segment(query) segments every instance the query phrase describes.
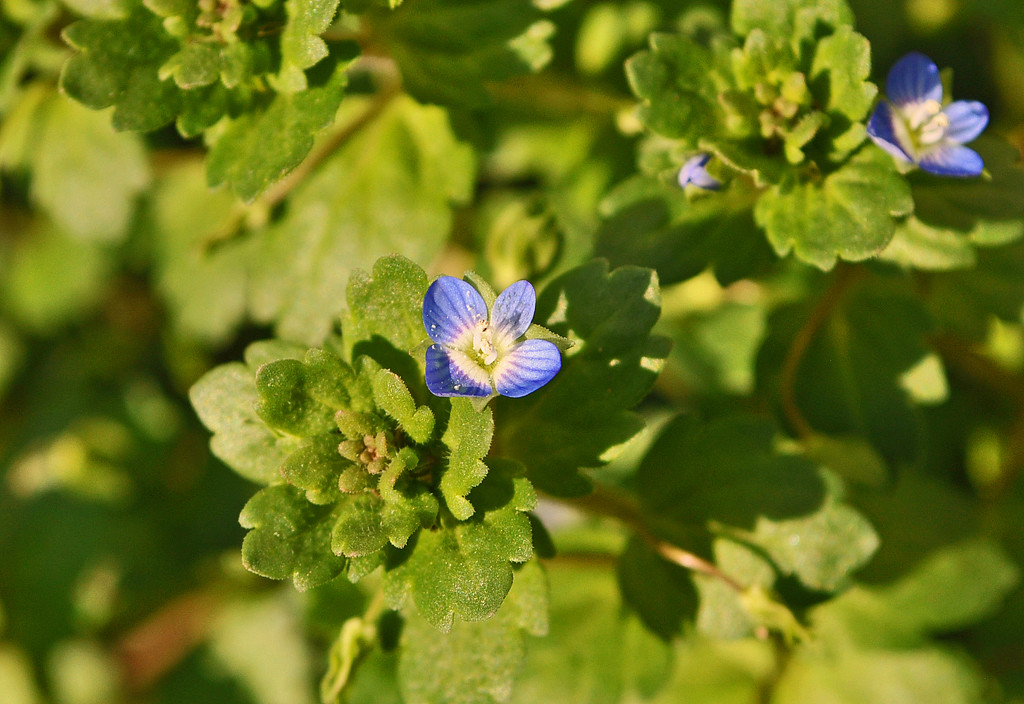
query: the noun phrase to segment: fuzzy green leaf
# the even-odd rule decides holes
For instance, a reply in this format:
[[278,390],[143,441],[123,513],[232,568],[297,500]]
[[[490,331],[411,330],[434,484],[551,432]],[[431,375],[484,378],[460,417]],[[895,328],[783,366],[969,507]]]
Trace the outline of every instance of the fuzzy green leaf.
[[297,93],[279,93],[264,108],[246,113],[231,121],[217,139],[208,156],[207,171],[209,186],[215,186],[226,183],[245,201],[252,201],[270,185],[279,180],[301,162],[313,146],[314,137],[332,122],[341,102],[343,90],[346,84],[345,63],[341,62],[331,68],[326,80]]
[[892,158],[878,150],[865,150],[819,182],[798,182],[791,179],[772,187],[762,195],[755,208],[755,218],[780,256],[784,256],[792,250],[799,259],[825,270],[832,269],[838,257],[850,261],[860,261],[878,254],[891,240],[896,227],[896,218],[909,214],[914,209],[908,182],[896,171]]
[[408,704],[498,704],[508,702],[512,694],[512,687],[526,653],[526,635],[542,636],[546,634],[548,597],[546,576],[535,560],[516,568],[511,590],[498,612],[489,620],[470,623],[456,622],[448,633],[439,633],[435,627],[420,617],[412,616],[407,620],[402,635],[399,680],[404,701]]
[[415,443],[426,444],[433,435],[434,423],[434,413],[426,406],[417,406],[406,385],[398,375],[388,369],[381,369],[373,376],[373,394],[378,407],[391,416]]
[[333,503],[340,498],[338,480],[342,472],[352,464],[338,453],[338,437],[332,434],[324,434],[307,439],[293,452],[289,455],[280,468],[280,475],[290,484],[305,491],[307,500],[312,503],[321,505]]
[[173,121],[181,107],[181,92],[173,81],[162,81],[158,75],[159,68],[178,50],[178,44],[163,30],[161,19],[138,3],[123,20],[82,19],[68,26],[63,33],[65,40],[79,52],[68,59],[61,74],[61,88],[71,97],[93,109],[115,106],[112,120],[114,127],[120,130],[152,131]]
[[542,15],[530,0],[419,0],[412,3],[406,3],[392,12],[377,14],[374,25],[400,68],[404,85],[411,95],[420,101],[470,107],[486,105],[491,100],[485,84],[541,68],[549,56],[542,27],[533,27]]
[[650,50],[641,52],[629,59],[626,64],[626,71],[632,90],[643,102],[640,111],[640,118],[648,128],[664,136],[674,138],[687,138],[693,144],[714,131],[716,117],[713,86],[709,73],[712,68],[712,57],[706,49],[681,36],[655,33],[650,36]]
[[315,506],[306,501],[302,491],[287,485],[277,485],[262,490],[250,499],[240,514],[239,521],[244,528],[250,529],[242,544],[242,560],[247,569],[259,575],[273,579],[292,579],[296,588],[302,591],[324,584],[340,574],[345,566],[345,560],[331,553],[331,530],[334,522],[331,508]]
[[526,562],[533,554],[530,520],[525,513],[536,506],[536,495],[528,480],[514,475],[507,463],[491,464],[487,479],[469,495],[469,502],[478,509],[470,520],[444,523],[437,529],[419,531],[417,539],[387,571],[385,577],[385,592],[393,608],[399,608],[410,596],[423,617],[441,631],[449,632],[456,616],[465,621],[478,621],[490,618],[500,607],[513,582],[512,563]]
[[526,465],[531,481],[547,492],[564,497],[588,492],[591,483],[578,472],[579,468],[600,466],[610,460],[615,448],[630,439],[644,427],[642,419],[629,410],[647,394],[668,352],[666,340],[649,334],[660,313],[660,293],[656,274],[648,269],[626,266],[610,272],[604,259],[572,270],[549,283],[538,298],[536,321],[576,343],[564,360],[562,369],[548,385],[523,399],[500,399],[495,411],[502,452]]
[[393,255],[376,260],[371,273],[357,269],[353,272],[347,287],[348,311],[343,322],[343,332],[346,349],[350,351],[360,342],[369,342],[375,337],[381,337],[398,350],[405,351],[411,350],[427,337],[422,320],[422,307],[428,284],[427,276],[422,268],[403,256]]
[[[847,26],[842,26],[833,34],[824,38],[818,43],[808,78],[812,92],[827,95],[827,103],[822,107],[836,120],[841,116],[847,118],[842,127],[848,128],[854,123],[864,120],[877,94],[877,87],[868,80],[871,72],[870,45],[867,39]],[[820,89],[815,85],[819,81],[823,84]]]
[[330,431],[335,425],[335,414],[339,409],[348,407],[348,386],[353,383],[354,373],[350,367],[329,351],[311,348],[304,361],[286,359],[261,365],[256,374],[256,386],[258,397],[256,412],[270,427],[301,437],[307,437]]
[[[402,296],[412,297],[413,286],[388,279],[378,282],[386,298],[365,312],[351,292],[365,287],[365,274],[351,276],[357,267],[398,251],[422,266],[433,260],[450,234],[453,204],[467,201],[474,178],[473,153],[453,136],[446,113],[435,107],[424,107],[400,96],[334,153],[290,198],[287,217],[261,236],[256,246],[251,306],[260,320],[276,322],[277,330],[284,337],[319,345],[345,308],[345,294],[348,289],[350,318],[343,326],[347,345],[379,333],[401,351],[412,349],[423,336],[420,310],[426,286],[416,292],[415,314]],[[339,118],[342,123],[355,119],[366,109],[366,103],[348,98]],[[384,277],[401,277],[394,264],[380,263]]]
[[466,498],[467,494],[487,476],[488,466],[482,461],[489,450],[494,432],[494,421],[489,407],[478,412],[474,408],[471,401],[465,398],[454,398],[451,402],[452,409],[442,441],[449,451],[446,465],[441,476],[440,488],[449,509],[458,520],[465,520],[474,514],[474,508]]
[[845,0],[784,0],[766,3],[760,0],[737,0],[733,3],[730,20],[733,31],[742,36],[746,36],[755,29],[763,30],[767,34],[785,38],[794,37],[794,33],[808,22],[808,16],[833,28],[853,24],[853,14]]
[[338,10],[339,0],[285,0],[285,9],[288,19],[281,36],[281,68],[276,82],[279,89],[290,93],[304,90],[309,86],[304,71],[328,56],[329,52],[326,42],[319,36],[324,33],[331,24]]
[[214,368],[205,374],[190,390],[190,400],[200,419],[213,434],[210,444],[212,453],[245,478],[265,485],[278,481],[280,468],[292,450],[291,441],[281,439],[257,416],[254,407],[258,399],[254,371],[243,363],[232,363]]

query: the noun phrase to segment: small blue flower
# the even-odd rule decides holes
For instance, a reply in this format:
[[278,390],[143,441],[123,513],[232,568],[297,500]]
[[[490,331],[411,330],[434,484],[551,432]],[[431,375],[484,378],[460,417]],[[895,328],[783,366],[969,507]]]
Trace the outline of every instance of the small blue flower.
[[423,301],[423,323],[433,343],[426,351],[426,381],[428,389],[437,396],[487,397],[497,394],[517,398],[531,393],[550,381],[561,368],[561,352],[552,342],[536,339],[521,340],[530,326],[535,312],[536,296],[533,286],[526,280],[515,282],[497,297],[490,312],[479,292],[464,280],[443,275],[431,284]]
[[722,183],[710,175],[704,168],[712,156],[708,153],[699,153],[687,160],[680,170],[678,176],[678,182],[681,187],[691,184],[705,190],[720,190]]
[[887,77],[887,101],[879,102],[867,124],[867,132],[874,142],[903,164],[916,165],[926,172],[944,176],[968,177],[980,175],[984,166],[982,158],[974,151],[962,145],[975,139],[986,127],[989,117],[987,107],[978,101],[956,101],[942,106],[943,89],[937,66],[928,57],[916,52],[905,56],[894,64]]

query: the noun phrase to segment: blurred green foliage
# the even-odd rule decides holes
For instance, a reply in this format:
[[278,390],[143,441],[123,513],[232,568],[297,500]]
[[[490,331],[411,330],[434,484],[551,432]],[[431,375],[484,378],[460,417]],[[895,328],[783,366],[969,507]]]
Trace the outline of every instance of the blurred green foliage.
[[[915,704],[1024,703],[1024,174],[1024,11],[1017,0],[925,0],[761,3],[648,0],[370,0],[314,1],[0,0],[0,701],[4,704],[205,704],[600,702]],[[526,277],[538,286],[538,323],[574,341],[561,375],[536,396],[499,400],[484,413],[427,396],[409,352],[425,337],[417,315],[427,279],[472,269],[499,289]],[[957,95],[987,103],[993,124],[978,145],[993,180],[964,183],[898,173],[856,130],[890,64],[912,49],[954,69]],[[436,493],[369,484],[341,516],[336,412],[356,394],[324,388],[321,364],[361,389],[385,431],[410,438],[406,448],[445,463]],[[735,97],[759,81],[765,47],[748,37],[784,28],[796,38],[779,62],[808,79],[806,95],[773,74],[771,91],[792,90],[801,120],[770,125],[782,151],[748,150],[763,107]],[[672,181],[682,154],[700,147],[743,175],[723,194],[685,194]],[[710,50],[716,37],[729,37],[737,71],[728,75]],[[823,23],[794,27],[783,9],[818,7]]]

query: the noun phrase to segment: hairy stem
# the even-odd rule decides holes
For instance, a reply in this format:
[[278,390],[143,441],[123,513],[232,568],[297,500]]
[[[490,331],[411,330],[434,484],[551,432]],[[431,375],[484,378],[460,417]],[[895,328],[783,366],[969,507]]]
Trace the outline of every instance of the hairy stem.
[[796,400],[796,377],[806,353],[817,334],[826,323],[849,288],[861,275],[862,270],[844,262],[838,262],[830,284],[803,325],[795,335],[783,363],[780,382],[780,398],[782,409],[788,423],[799,438],[806,439],[814,434],[813,428],[802,414]]

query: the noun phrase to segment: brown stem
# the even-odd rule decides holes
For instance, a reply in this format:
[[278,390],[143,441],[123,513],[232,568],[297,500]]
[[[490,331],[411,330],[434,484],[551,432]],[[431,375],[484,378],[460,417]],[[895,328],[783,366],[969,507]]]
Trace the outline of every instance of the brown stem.
[[803,325],[795,335],[783,363],[780,382],[780,398],[783,412],[788,422],[799,438],[805,439],[813,435],[815,431],[802,414],[797,404],[795,390],[797,373],[809,347],[817,334],[827,321],[849,288],[862,273],[861,269],[840,261],[834,272],[830,285],[820,299]]
[[698,556],[656,536],[647,525],[636,503],[619,493],[598,485],[591,494],[571,502],[571,505],[586,511],[615,518],[629,527],[649,544],[663,559],[687,569],[716,578],[738,593],[747,591],[743,585],[710,562]]

